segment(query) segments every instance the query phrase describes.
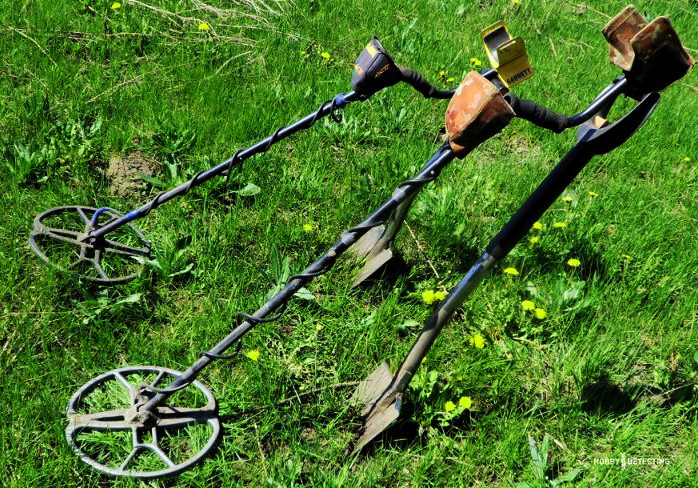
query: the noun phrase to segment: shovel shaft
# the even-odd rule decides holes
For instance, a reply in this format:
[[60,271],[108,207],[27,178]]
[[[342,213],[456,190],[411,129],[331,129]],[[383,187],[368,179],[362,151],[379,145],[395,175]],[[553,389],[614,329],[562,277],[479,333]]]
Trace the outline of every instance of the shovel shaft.
[[485,253],[471,268],[465,276],[431,315],[395,376],[394,390],[401,393],[407,386],[442,329],[455,312],[476,288],[480,282],[496,262],[495,258]]

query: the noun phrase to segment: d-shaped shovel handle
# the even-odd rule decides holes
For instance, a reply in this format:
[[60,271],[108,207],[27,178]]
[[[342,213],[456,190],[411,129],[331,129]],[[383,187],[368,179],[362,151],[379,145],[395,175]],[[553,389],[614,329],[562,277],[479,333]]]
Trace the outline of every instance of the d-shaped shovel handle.
[[593,119],[581,126],[578,135],[578,141],[544,180],[488,246],[486,252],[498,260],[503,259],[523,237],[533,225],[559,196],[594,156],[607,153],[624,143],[643,125],[654,110],[660,98],[659,93],[652,93],[647,95],[629,112],[619,120],[606,126],[595,127]]

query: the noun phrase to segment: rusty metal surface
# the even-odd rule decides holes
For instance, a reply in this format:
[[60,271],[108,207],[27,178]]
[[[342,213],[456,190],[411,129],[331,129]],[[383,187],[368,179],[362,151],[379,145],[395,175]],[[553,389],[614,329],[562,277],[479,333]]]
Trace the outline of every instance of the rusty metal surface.
[[[70,272],[89,282],[100,285],[109,285],[125,283],[134,279],[138,273],[130,271],[139,267],[133,258],[148,257],[151,251],[151,246],[141,231],[131,224],[126,224],[125,229],[132,235],[132,240],[137,241],[137,245],[130,245],[118,241],[116,235],[112,238],[90,239],[90,234],[95,230],[92,220],[97,208],[82,206],[66,206],[51,209],[40,214],[34,219],[34,226],[29,238],[30,249],[48,265],[65,272]],[[76,217],[78,225],[69,226],[59,220],[66,217]],[[50,252],[50,248],[53,243],[68,244],[58,252]],[[119,219],[120,215],[112,211],[107,211],[103,213],[113,221]],[[121,264],[121,266],[107,266],[104,259],[108,256],[109,265]],[[91,274],[85,273],[85,269],[91,270]]]
[[478,145],[502,130],[515,115],[513,111],[496,86],[475,71],[471,71],[460,84],[446,111],[445,123],[451,147],[457,157],[463,157]]
[[[202,394],[206,405],[195,407],[162,405],[152,411],[146,412],[143,407],[155,393],[149,391],[157,385],[177,378],[182,373],[167,368],[143,366],[132,366],[114,370],[96,377],[81,388],[71,399],[67,409],[68,425],[66,429],[66,437],[71,447],[81,460],[95,469],[110,476],[125,476],[144,480],[172,476],[185,470],[202,460],[214,447],[222,431],[217,403],[211,392],[198,381],[189,384],[194,396]],[[208,425],[209,431],[207,439],[194,439],[188,444],[201,447],[191,450],[185,459],[173,458],[168,447],[168,436],[176,431],[186,432],[187,426],[196,425]],[[116,465],[108,465],[102,456],[94,454],[94,443],[100,441],[93,436],[99,432],[121,432],[132,432],[130,449],[110,444],[109,449],[116,450],[115,455],[121,455]],[[101,411],[91,411],[90,395],[106,396],[113,393],[117,387],[123,388],[130,399],[130,408]],[[145,469],[137,467],[137,458],[148,452],[154,454],[163,464],[159,467]],[[131,376],[142,377],[148,375],[155,376],[150,383],[136,384],[128,380]]]

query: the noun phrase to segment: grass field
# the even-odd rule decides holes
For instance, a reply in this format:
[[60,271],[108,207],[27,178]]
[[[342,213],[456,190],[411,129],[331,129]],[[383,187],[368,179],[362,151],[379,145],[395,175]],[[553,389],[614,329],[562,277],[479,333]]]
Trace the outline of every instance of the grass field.
[[[626,4],[620,1],[482,0],[478,2],[395,1],[242,3],[220,0],[121,1],[118,9],[105,0],[20,0],[0,8],[0,205],[3,215],[0,236],[0,368],[0,486],[133,486],[137,482],[105,478],[78,460],[65,440],[66,404],[79,387],[104,372],[129,365],[155,365],[182,371],[231,330],[237,312],[253,313],[289,274],[299,272],[388,197],[398,183],[414,175],[437,149],[447,101],[427,100],[403,83],[347,108],[340,125],[328,118],[246,162],[227,187],[221,177],[156,210],[137,224],[153,244],[155,256],[138,279],[117,288],[89,286],[43,265],[26,244],[36,214],[63,205],[108,206],[125,212],[307,114],[337,93],[349,91],[352,63],[371,36],[377,36],[399,64],[418,70],[439,87],[455,88],[475,58],[486,61],[478,31],[501,18],[525,41],[537,75],[515,88],[517,94],[569,115],[582,109],[620,72],[610,64],[601,27]],[[698,486],[698,251],[698,77],[696,69],[665,92],[655,114],[626,145],[592,162],[541,220],[541,224],[493,272],[445,328],[408,391],[401,421],[361,455],[349,454],[362,420],[348,401],[354,386],[384,360],[395,370],[435,305],[423,303],[423,292],[451,290],[497,232],[576,139],[572,129],[558,136],[518,119],[463,160],[454,162],[420,194],[396,243],[410,269],[393,283],[352,291],[350,284],[359,265],[348,258],[310,284],[279,321],[259,325],[246,336],[239,359],[214,363],[199,378],[218,399],[224,430],[218,450],[200,465],[156,486],[548,486],[573,478],[566,486]],[[647,0],[635,4],[649,18],[668,14],[693,57],[698,57],[698,4],[693,0]],[[668,465],[606,465],[604,459],[660,458]],[[128,451],[129,439],[115,434],[102,441],[103,451]],[[446,413],[446,404],[469,396],[472,407]],[[541,320],[523,309],[525,299],[546,312]],[[139,183],[122,179],[127,172],[151,175]],[[533,463],[529,438],[545,454]]]

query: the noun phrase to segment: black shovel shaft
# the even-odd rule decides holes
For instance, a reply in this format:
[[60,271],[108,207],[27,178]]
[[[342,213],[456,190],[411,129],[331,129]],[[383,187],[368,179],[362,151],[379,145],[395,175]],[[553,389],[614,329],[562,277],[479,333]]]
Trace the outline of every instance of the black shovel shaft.
[[190,189],[226,172],[233,166],[237,166],[247,159],[255,155],[266,151],[275,143],[302,130],[308,129],[318,120],[330,114],[337,108],[341,108],[352,102],[360,99],[359,95],[352,91],[342,96],[343,100],[342,104],[337,106],[330,102],[326,102],[319,110],[290,125],[283,127],[272,135],[241,151],[231,158],[207,170],[197,174],[194,178],[164,193],[160,194],[153,200],[91,233],[87,238],[100,238],[133,220],[143,217],[155,208],[176,197],[187,193]]
[[528,231],[532,225],[545,212],[590,160],[594,155],[587,147],[585,136],[571,149],[489,244],[486,252],[474,265],[429,318],[395,376],[393,390],[402,391],[407,387],[413,376],[444,326],[469,295],[474,291],[480,282],[497,261],[503,259]]
[[431,315],[399,369],[394,378],[394,385],[390,390],[401,393],[406,388],[444,326],[450,319],[455,312],[475,289],[497,260],[485,253],[468,272],[465,276]]
[[211,356],[220,355],[241,339],[260,320],[281,309],[291,299],[294,294],[314,278],[329,271],[339,256],[372,228],[382,224],[399,205],[413,196],[426,184],[434,180],[440,173],[455,157],[447,143],[438,150],[427,165],[412,179],[402,183],[389,199],[385,202],[366,219],[357,226],[350,229],[343,233],[338,241],[324,254],[301,273],[291,278],[290,282],[252,315],[253,320],[245,320],[212,349],[168,386],[167,390],[157,394],[144,406],[144,410],[150,411],[164,402],[177,388],[192,382],[208,364],[214,360]]
[[561,194],[592,158],[594,154],[591,149],[583,138],[570,150],[543,181],[539,185],[527,200],[489,244],[486,249],[487,253],[498,260],[503,259],[523,237],[543,214]]
[[653,111],[660,97],[656,93],[645,96],[636,107],[617,122],[606,128],[597,129],[592,125],[588,124],[582,128],[577,142],[536,189],[489,244],[484,254],[430,317],[394,378],[391,385],[384,396],[401,392],[405,389],[443,327],[462,303],[472,292],[496,262],[502,260],[524,236],[532,226],[553,203],[595,155],[602,154],[611,150],[623,143],[642,126]]
[[585,150],[585,142],[583,138],[566,155],[490,243],[485,254],[481,257],[429,318],[395,376],[391,387],[392,391],[401,392],[407,387],[413,376],[444,326],[465,300],[476,288],[496,262],[504,258],[526,233],[532,225],[559,196],[572,180],[593,157],[593,152]]

